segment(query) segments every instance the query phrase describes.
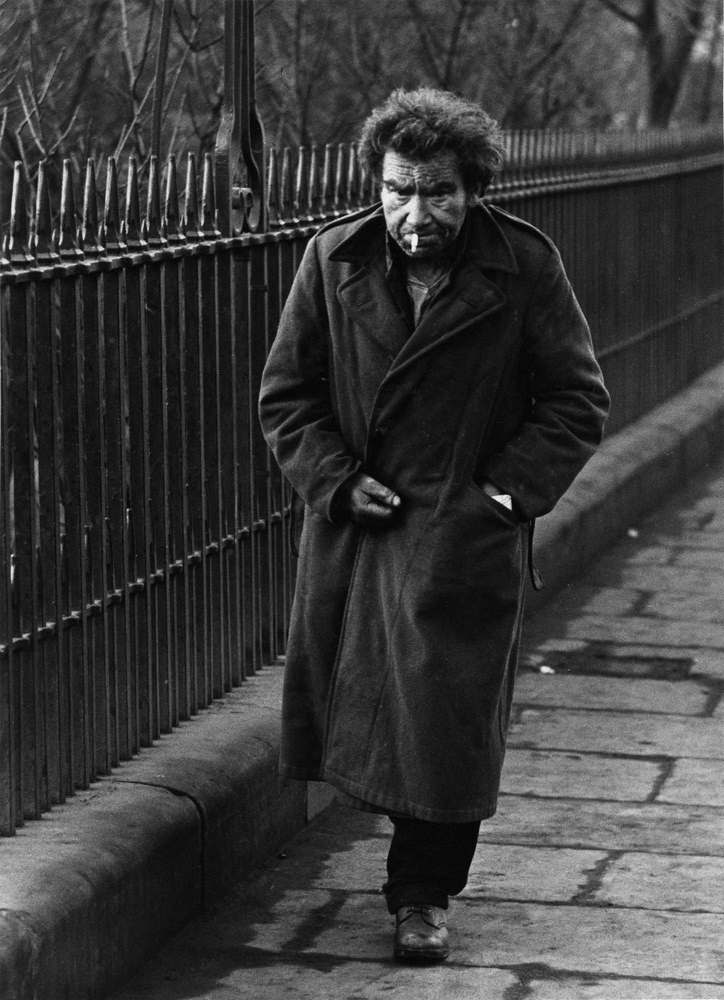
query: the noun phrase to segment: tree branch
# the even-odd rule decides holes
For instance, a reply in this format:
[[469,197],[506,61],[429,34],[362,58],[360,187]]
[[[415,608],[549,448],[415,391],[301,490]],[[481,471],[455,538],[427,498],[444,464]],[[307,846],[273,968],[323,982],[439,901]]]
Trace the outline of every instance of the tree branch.
[[628,22],[640,27],[642,19],[640,15],[632,14],[613,0],[599,0],[600,3],[610,11]]
[[576,22],[580,17],[588,1],[589,0],[578,0],[560,31],[557,38],[530,69],[529,80],[534,79],[539,73],[560,51],[568,39],[568,37]]
[[425,55],[428,60],[437,84],[441,85],[443,77],[434,51],[430,34],[426,22],[426,16],[421,10],[417,0],[407,0],[408,7],[415,23],[420,41]]

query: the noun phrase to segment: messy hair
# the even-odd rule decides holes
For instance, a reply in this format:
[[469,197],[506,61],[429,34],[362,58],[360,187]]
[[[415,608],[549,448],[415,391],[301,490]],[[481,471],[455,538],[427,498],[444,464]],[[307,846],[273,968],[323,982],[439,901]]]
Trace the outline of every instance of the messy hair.
[[380,180],[384,153],[389,150],[413,159],[427,160],[442,152],[452,152],[456,157],[466,191],[482,196],[494,174],[503,164],[503,151],[498,124],[478,105],[445,91],[425,87],[411,91],[395,90],[382,105],[373,110],[362,126],[359,148],[360,161],[376,180]]

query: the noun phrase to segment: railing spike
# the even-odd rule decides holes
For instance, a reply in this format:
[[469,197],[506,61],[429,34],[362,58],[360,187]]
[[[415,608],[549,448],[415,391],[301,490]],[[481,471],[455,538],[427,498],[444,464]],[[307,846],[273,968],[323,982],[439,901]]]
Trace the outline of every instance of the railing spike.
[[30,251],[30,235],[26,193],[26,179],[21,161],[15,161],[14,165],[9,232],[4,241],[4,254],[11,264],[22,264],[30,262],[32,258]]
[[297,151],[297,160],[293,202],[294,210],[294,219],[298,222],[306,214],[305,210],[307,206],[304,203],[306,193],[305,186],[305,178],[307,170],[307,150],[305,146],[300,146]]
[[312,144],[310,154],[307,194],[308,217],[311,221],[321,216],[321,204],[319,184],[318,149],[316,144]]
[[95,165],[94,161],[90,157],[86,164],[82,216],[80,234],[81,249],[85,255],[95,255],[102,251],[99,239],[98,218],[98,200]]
[[100,229],[100,243],[105,251],[114,251],[122,248],[120,233],[119,204],[117,169],[115,157],[109,157],[106,170],[106,184],[103,220]]
[[147,191],[146,213],[142,224],[141,231],[144,238],[150,246],[160,246],[166,243],[162,228],[160,201],[160,180],[157,155],[153,154],[150,158]]
[[129,249],[139,249],[145,245],[145,241],[142,237],[141,226],[139,197],[138,174],[136,156],[130,155],[128,163],[128,172],[126,190],[126,200],[124,217],[121,227],[121,236]]
[[325,144],[324,157],[322,171],[321,196],[321,209],[323,214],[327,215],[331,213],[333,209],[333,147],[331,143]]
[[35,257],[38,262],[45,263],[58,259],[58,254],[54,246],[51,208],[47,177],[47,161],[43,160],[39,163],[36,192],[36,203],[33,230],[31,241],[31,248]]
[[201,225],[202,233],[205,238],[215,238],[221,235],[217,222],[217,212],[214,170],[214,158],[212,153],[207,152],[204,157],[204,167],[202,185],[202,221]]
[[346,201],[348,209],[353,209],[359,206],[359,168],[357,151],[357,147],[355,143],[349,143],[349,149],[346,193]]
[[187,165],[185,185],[183,223],[183,227],[186,237],[195,240],[202,239],[204,235],[200,226],[198,202],[196,159],[194,152],[188,152],[187,157]]
[[267,211],[269,224],[275,226],[280,224],[281,220],[279,197],[278,153],[276,149],[271,147],[268,152],[267,187]]
[[346,209],[344,198],[344,177],[345,155],[345,148],[343,143],[337,144],[337,152],[335,176],[333,201],[333,205],[335,214],[340,215],[345,213]]
[[56,242],[61,258],[70,259],[83,256],[79,246],[77,217],[73,185],[73,177],[71,160],[66,157],[63,162],[60,210]]
[[291,149],[288,147],[284,147],[282,155],[281,186],[280,196],[281,204],[281,216],[284,223],[290,221],[292,217],[293,195],[292,188],[293,184],[292,175],[292,168]]
[[179,203],[175,154],[168,156],[167,165],[166,183],[164,204],[163,227],[163,232],[170,244],[183,242],[184,238],[180,223],[179,208]]

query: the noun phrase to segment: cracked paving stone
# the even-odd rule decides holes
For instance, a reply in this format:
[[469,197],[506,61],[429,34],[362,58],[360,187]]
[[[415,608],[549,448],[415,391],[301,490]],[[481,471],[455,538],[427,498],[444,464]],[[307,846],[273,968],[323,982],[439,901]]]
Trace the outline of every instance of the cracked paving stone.
[[479,898],[544,902],[549,901],[570,902],[586,887],[590,871],[607,857],[606,852],[500,844],[480,844],[473,861],[467,885],[458,898]]
[[[541,676],[523,673],[516,681],[515,703],[521,705],[543,705],[567,708],[623,710],[684,715],[696,715],[702,712],[707,702],[707,692],[695,682],[683,681],[644,680],[591,675],[581,676],[562,674]],[[575,669],[575,655],[571,655],[571,668]]]
[[[710,762],[704,760],[684,759],[675,761],[672,773],[668,776],[658,794],[657,801],[664,803],[703,805],[724,808],[724,769],[720,768],[713,769]],[[724,814],[722,814],[722,829],[724,829]]]
[[612,861],[603,875],[599,889],[595,893],[595,901],[616,906],[676,911],[701,911],[713,913],[724,913],[724,859],[706,856],[681,856],[628,853]]

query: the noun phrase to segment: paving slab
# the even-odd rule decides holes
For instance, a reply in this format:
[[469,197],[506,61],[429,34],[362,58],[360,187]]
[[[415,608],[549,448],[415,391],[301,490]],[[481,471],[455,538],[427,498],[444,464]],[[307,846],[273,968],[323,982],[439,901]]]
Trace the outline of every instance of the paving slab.
[[562,658],[567,654],[581,654],[566,661],[573,667],[592,654],[610,663],[610,669],[615,669],[617,660],[626,662],[625,675],[631,677],[650,672],[668,661],[685,665],[693,680],[724,680],[724,651],[702,647],[687,646],[670,648],[642,643],[620,644],[607,640],[603,642],[590,642],[583,638],[573,639],[550,635],[536,641],[530,630],[525,639],[524,663],[531,661],[537,665],[550,661],[553,653]]
[[703,760],[681,759],[675,762],[671,773],[664,782],[657,797],[658,801],[693,805],[702,804],[722,808],[722,833],[724,833],[724,768],[713,768],[710,762]]
[[609,850],[638,850],[677,854],[705,854],[724,857],[724,817],[721,809],[707,806],[690,806],[656,803],[635,804],[577,799],[563,800],[504,795],[500,799],[497,815],[481,825],[480,842],[507,843]]
[[547,605],[549,613],[554,614],[584,613],[598,615],[621,615],[630,613],[640,602],[642,590],[614,587],[598,587],[591,585],[569,585]]
[[587,887],[591,877],[607,859],[607,852],[501,844],[481,844],[476,853],[467,884],[459,898],[477,898],[534,902],[573,902]]
[[[706,709],[708,694],[707,689],[697,682],[674,682],[659,680],[634,680],[614,677],[580,676],[562,674],[539,676],[523,672],[516,681],[515,704],[520,705],[548,706],[623,711],[654,712],[676,715],[699,715]],[[571,654],[571,665],[575,670],[575,654]]]
[[674,550],[680,547],[691,548],[699,548],[708,551],[719,551],[724,557],[724,531],[718,531],[684,530],[675,535],[663,533],[659,530],[654,530],[650,537],[652,542],[665,544]]
[[629,565],[667,565],[673,561],[674,555],[671,547],[668,543],[668,539],[664,539],[662,544],[654,545],[649,544],[639,545],[631,545],[630,551],[624,550],[622,546],[626,543],[621,544],[622,554]]
[[652,616],[690,622],[694,621],[716,623],[724,623],[724,600],[722,595],[704,596],[700,594],[690,595],[683,593],[678,594],[668,591],[664,593],[652,593],[647,596],[641,608],[642,612],[647,616]]
[[693,727],[689,718],[672,715],[579,710],[524,708],[518,712],[509,732],[508,747],[543,748],[646,756],[693,757],[724,761],[724,736],[721,719],[699,718]]
[[724,552],[708,547],[699,548],[695,547],[687,548],[683,547],[672,550],[672,565],[690,567],[707,567],[724,574]]
[[[683,646],[703,646],[724,650],[724,625],[685,619],[674,621],[632,616],[616,618],[583,614],[569,618],[563,624],[565,637],[584,637],[590,641],[614,641],[618,643],[645,643],[670,647]],[[713,588],[711,584],[706,592],[711,595]],[[624,586],[630,586],[629,582],[624,582]]]
[[698,650],[695,656],[692,673],[703,676],[709,679],[724,681],[724,653],[719,650]]
[[531,795],[558,798],[573,798],[644,802],[652,795],[661,775],[661,764],[637,759],[541,750],[512,749],[507,753],[502,775],[501,790],[521,796]]
[[600,879],[600,884],[592,898],[597,902],[617,906],[675,911],[694,911],[724,913],[724,859],[707,856],[678,856],[635,853],[627,853],[612,860]]
[[575,977],[551,977],[550,981],[533,979],[525,982],[529,991],[525,995],[527,1000],[724,1000],[724,987],[715,984],[687,983],[660,980],[592,977],[587,979]]
[[[677,592],[699,593],[708,595],[720,585],[721,571],[714,569],[662,566],[656,568],[656,589]],[[644,565],[634,565],[622,564],[619,559],[610,559],[588,571],[583,578],[583,583],[610,587],[621,586],[645,591],[651,587],[652,579],[651,568]]]

